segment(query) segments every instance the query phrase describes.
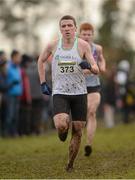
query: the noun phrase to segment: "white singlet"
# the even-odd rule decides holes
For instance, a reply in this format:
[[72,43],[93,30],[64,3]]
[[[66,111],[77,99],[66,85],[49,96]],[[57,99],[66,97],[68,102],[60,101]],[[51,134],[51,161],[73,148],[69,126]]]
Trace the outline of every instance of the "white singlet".
[[79,63],[81,63],[83,61],[78,52],[78,38],[75,38],[74,44],[72,48],[70,49],[63,49],[62,44],[62,38],[60,38],[58,43],[57,48],[53,56],[52,63],[52,79],[53,91],[53,95],[55,94],[72,95],[76,95],[87,94],[85,78],[81,68],[80,69]]

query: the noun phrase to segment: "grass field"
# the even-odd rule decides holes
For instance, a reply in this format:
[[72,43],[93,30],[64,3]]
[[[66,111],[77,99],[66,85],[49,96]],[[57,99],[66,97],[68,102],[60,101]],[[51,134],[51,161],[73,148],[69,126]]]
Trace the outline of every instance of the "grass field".
[[110,178],[135,178],[135,124],[128,125],[120,125],[111,130],[107,129],[99,128],[96,134],[93,146],[94,150],[93,154],[89,157],[84,157],[83,153],[84,142],[85,140],[83,136],[81,147],[80,151],[75,163],[75,167],[73,172],[67,173],[64,168],[67,161],[68,151],[69,135],[67,142],[63,143],[59,141],[56,135],[56,132],[52,132],[47,134],[43,136],[35,137],[27,137],[11,139],[0,139],[0,178],[27,178],[36,178],[34,179],[43,178],[48,178],[55,179],[53,178],[68,179],[74,179]]

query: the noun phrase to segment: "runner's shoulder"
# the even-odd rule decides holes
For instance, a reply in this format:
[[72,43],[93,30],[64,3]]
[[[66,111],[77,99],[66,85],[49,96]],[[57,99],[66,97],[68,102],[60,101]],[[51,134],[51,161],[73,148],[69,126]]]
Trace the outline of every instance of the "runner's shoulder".
[[97,44],[95,44],[97,51],[101,52],[102,50],[103,49],[101,45]]
[[78,39],[78,47],[82,48],[86,48],[89,47],[89,44],[85,41],[79,38]]
[[46,47],[52,51],[54,51],[56,49],[58,41],[58,39],[56,39],[54,40],[47,44],[49,45]]

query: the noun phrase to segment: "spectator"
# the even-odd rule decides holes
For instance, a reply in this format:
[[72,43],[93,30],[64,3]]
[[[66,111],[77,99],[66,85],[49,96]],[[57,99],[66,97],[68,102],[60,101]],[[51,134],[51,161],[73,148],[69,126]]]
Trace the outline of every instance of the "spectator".
[[114,70],[111,70],[106,73],[106,78],[107,76],[106,82],[104,86],[104,118],[105,124],[107,128],[111,128],[114,127],[115,123],[114,116],[115,107],[116,99],[115,81],[114,76],[115,78],[115,74]]
[[34,59],[30,64],[27,70],[27,73],[30,81],[30,85],[32,101],[31,118],[31,133],[35,134],[39,134],[41,133],[42,119],[43,103],[44,103],[42,94],[40,89],[40,85],[38,73],[36,61]]
[[1,111],[0,115],[1,123],[1,135],[4,136],[8,135],[8,129],[6,120],[8,115],[7,109],[8,105],[8,98],[7,93],[12,87],[18,83],[17,81],[10,82],[10,83],[8,82],[7,69],[7,61],[5,60],[0,60],[0,84],[1,100]]
[[6,93],[8,89],[9,87],[10,89],[10,85],[7,84],[7,78],[6,65],[6,61],[1,59],[0,60],[0,90],[1,96],[0,111],[0,124],[1,130],[0,132],[2,136],[5,136],[6,134],[6,119],[7,111],[6,113],[7,105],[7,98]]
[[21,71],[20,66],[21,56],[18,50],[13,50],[11,54],[11,60],[8,64],[7,74],[8,76],[8,83],[13,83],[15,81],[19,83],[17,84],[16,84],[9,89],[7,93],[8,95],[8,101],[7,112],[8,114],[6,122],[7,122],[8,130],[9,135],[14,136],[16,136],[18,133],[18,124],[19,102],[19,98],[22,94],[22,84]]
[[31,104],[32,100],[31,97],[29,77],[28,76],[26,70],[28,67],[31,60],[31,57],[25,54],[22,57],[21,66],[21,70],[22,82],[23,90],[22,95],[20,99],[21,100],[20,103],[20,116],[18,126],[19,135],[29,135],[30,133],[30,124],[31,108]]
[[0,62],[2,60],[3,61],[7,61],[7,59],[6,55],[4,51],[0,51]]
[[127,91],[127,87],[129,79],[130,67],[130,62],[129,64],[128,60],[123,60],[121,61],[120,61],[118,65],[118,69],[116,74],[116,78],[114,79],[116,79],[117,87],[117,108],[122,112],[123,118],[122,116],[122,120],[124,123],[128,123],[129,122],[128,119],[129,110],[127,108],[128,106],[126,102]]

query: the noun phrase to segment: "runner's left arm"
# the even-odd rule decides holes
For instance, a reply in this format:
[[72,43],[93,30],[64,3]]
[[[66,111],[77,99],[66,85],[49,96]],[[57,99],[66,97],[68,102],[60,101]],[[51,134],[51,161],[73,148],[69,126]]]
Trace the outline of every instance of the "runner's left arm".
[[102,46],[98,46],[98,51],[99,55],[98,66],[101,73],[105,73],[106,69],[106,62],[104,57],[103,54]]
[[98,74],[99,73],[99,69],[92,55],[92,53],[90,47],[88,43],[86,43],[84,48],[85,50],[84,49],[85,53],[85,56],[87,61],[91,66],[91,72],[95,74]]

